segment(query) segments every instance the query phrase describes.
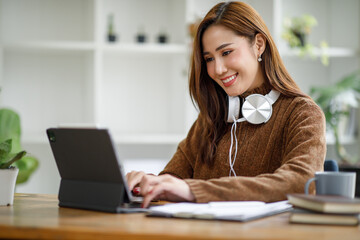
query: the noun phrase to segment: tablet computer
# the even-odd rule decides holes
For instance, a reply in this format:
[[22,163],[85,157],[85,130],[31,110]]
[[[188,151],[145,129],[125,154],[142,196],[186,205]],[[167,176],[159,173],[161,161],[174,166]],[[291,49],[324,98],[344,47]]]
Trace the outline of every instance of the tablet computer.
[[71,207],[119,213],[138,212],[143,212],[148,210],[139,207],[143,198],[133,196],[127,185],[122,163],[118,156],[115,146],[107,129],[89,128],[51,128],[47,129],[47,135],[56,163],[61,179],[58,198],[60,207]]

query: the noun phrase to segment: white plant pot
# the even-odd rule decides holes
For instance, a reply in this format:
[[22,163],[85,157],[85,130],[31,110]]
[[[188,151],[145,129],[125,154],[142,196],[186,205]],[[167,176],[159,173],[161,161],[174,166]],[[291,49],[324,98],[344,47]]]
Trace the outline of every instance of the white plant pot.
[[19,170],[18,168],[11,168],[9,169],[0,169],[0,206],[8,206],[13,204],[14,194],[16,181]]

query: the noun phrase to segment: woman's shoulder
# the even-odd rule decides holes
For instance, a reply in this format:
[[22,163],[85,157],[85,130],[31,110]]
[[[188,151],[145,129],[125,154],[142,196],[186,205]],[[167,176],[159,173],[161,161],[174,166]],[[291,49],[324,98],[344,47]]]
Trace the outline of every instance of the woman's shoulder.
[[282,99],[282,105],[283,105],[288,108],[294,108],[294,110],[300,110],[302,111],[307,110],[311,110],[316,111],[320,113],[322,113],[322,111],[321,109],[315,102],[311,97],[306,97],[300,96],[290,97],[284,96],[280,99]]
[[294,120],[295,121],[301,121],[301,119],[309,118],[313,118],[314,120],[323,122],[325,120],[325,116],[322,110],[315,102],[312,98],[308,97],[297,96],[295,97],[289,97],[283,96],[281,102],[281,106],[279,107],[283,109],[283,112],[287,112],[290,118]]

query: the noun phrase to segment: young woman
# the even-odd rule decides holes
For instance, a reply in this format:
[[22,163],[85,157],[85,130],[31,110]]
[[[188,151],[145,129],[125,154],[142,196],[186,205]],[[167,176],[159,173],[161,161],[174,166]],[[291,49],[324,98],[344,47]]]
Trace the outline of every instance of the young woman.
[[180,143],[176,152],[163,171],[157,176],[134,171],[127,174],[129,188],[139,192],[144,198],[144,208],[154,199],[161,199],[171,201],[188,201],[201,202],[234,200],[258,200],[268,202],[284,200],[289,193],[302,193],[306,182],[317,171],[322,171],[326,152],[325,131],[325,118],[320,108],[305,94],[298,87],[285,68],[274,42],[263,20],[253,8],[243,2],[227,2],[218,4],[211,9],[199,25],[194,43],[189,86],[191,96],[199,110],[199,115],[185,139]]

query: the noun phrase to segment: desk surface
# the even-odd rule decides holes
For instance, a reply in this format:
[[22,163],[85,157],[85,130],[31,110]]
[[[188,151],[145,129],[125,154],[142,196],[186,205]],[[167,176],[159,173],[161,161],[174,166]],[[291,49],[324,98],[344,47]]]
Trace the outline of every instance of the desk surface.
[[0,238],[37,239],[149,239],[254,239],[339,239],[360,239],[360,227],[336,226],[301,225],[288,223],[289,213],[285,213],[278,215],[244,223],[236,222],[179,219],[151,218],[139,213],[133,214],[116,214],[66,208],[58,208],[57,195],[29,194],[15,194],[14,206],[0,207]]

